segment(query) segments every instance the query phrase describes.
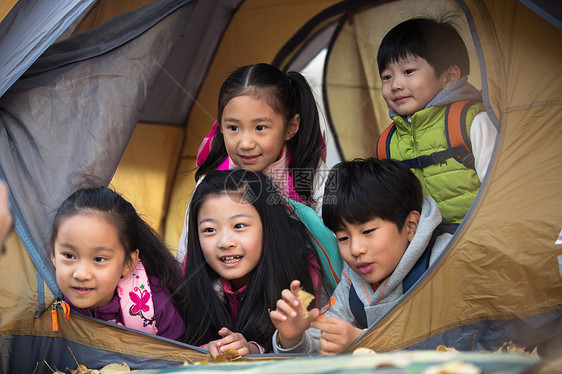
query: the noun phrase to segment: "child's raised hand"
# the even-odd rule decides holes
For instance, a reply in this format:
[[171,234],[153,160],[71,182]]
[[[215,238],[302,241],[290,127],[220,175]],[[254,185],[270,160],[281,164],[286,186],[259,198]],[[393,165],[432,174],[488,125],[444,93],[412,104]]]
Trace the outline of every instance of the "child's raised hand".
[[256,345],[248,342],[242,334],[231,332],[228,328],[224,327],[217,333],[223,338],[212,341],[207,344],[207,348],[213,359],[231,349],[236,350],[240,356],[251,354],[255,354],[260,353]]
[[313,327],[321,331],[320,345],[321,347],[321,354],[326,355],[332,355],[341,353],[364,332],[360,329],[353,326],[348,322],[342,319],[334,317],[328,318],[324,318],[316,319],[312,324]]
[[311,322],[319,315],[320,311],[316,308],[308,312],[306,317],[298,297],[298,292],[300,288],[300,281],[294,280],[290,286],[290,290],[286,289],[282,291],[282,299],[277,300],[277,309],[270,312],[270,318],[278,331],[279,337],[279,342],[282,348],[290,348],[299,343],[305,330],[309,327]]

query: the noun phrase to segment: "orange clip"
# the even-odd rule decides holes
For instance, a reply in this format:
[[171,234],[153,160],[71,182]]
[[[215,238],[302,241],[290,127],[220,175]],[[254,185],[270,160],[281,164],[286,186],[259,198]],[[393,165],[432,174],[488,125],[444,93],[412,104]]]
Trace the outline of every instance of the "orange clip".
[[329,310],[335,305],[336,301],[336,299],[332,297],[332,298],[329,299],[329,304],[324,307],[324,311],[321,312],[317,318],[320,319],[325,317],[325,313]]
[[55,308],[54,307],[51,311],[52,321],[52,329],[53,331],[57,331],[59,330],[58,317],[57,312]]
[[61,302],[61,306],[63,310],[65,318],[68,319],[70,318],[70,308],[69,304],[63,301]]

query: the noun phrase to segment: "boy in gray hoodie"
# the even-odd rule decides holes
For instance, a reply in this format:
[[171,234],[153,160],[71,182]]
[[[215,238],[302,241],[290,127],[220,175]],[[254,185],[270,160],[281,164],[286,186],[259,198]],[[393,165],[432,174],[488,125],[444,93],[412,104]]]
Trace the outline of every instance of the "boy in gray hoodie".
[[323,203],[323,219],[326,226],[336,234],[340,253],[345,262],[340,281],[327,306],[306,312],[301,306],[298,296],[300,284],[298,280],[292,282],[289,289],[284,290],[275,310],[270,312],[270,316],[277,330],[273,337],[274,351],[278,353],[311,353],[334,354],[341,353],[367,329],[394,306],[405,292],[418,280],[425,271],[441,254],[452,236],[450,232],[455,230],[443,220],[436,203],[431,197],[423,198],[420,182],[404,163],[393,160],[379,160],[371,158],[366,160],[358,159],[338,164],[330,171],[326,185]]

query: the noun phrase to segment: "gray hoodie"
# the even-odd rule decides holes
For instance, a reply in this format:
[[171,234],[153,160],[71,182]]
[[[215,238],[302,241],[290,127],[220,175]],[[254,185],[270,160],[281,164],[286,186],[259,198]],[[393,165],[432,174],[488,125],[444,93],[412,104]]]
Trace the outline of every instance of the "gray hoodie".
[[[366,282],[345,263],[343,268],[339,283],[331,297],[335,300],[330,309],[325,312],[326,317],[337,317],[349,322],[357,327],[354,316],[350,309],[349,300],[350,285],[353,284],[359,299],[363,302],[369,328],[371,326],[398,303],[403,294],[402,282],[426,249],[428,245],[434,230],[441,223],[442,218],[437,205],[431,197],[427,197],[422,206],[421,217],[415,235],[406,250],[401,260],[392,274],[374,291],[368,282]],[[303,336],[302,340],[294,347],[287,349],[280,348],[277,342],[278,330],[273,337],[273,348],[276,353],[311,353],[320,351],[319,339],[320,331],[311,327]],[[436,240],[431,252],[430,265],[439,257],[446,247],[452,236],[451,234],[441,234]]]

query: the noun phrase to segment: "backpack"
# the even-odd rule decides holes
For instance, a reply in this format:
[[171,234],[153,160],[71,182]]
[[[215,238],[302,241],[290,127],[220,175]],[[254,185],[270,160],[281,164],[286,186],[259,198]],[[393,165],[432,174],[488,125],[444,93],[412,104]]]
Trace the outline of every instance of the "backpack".
[[[463,100],[446,105],[445,118],[445,134],[449,148],[445,150],[432,153],[433,154],[419,156],[412,159],[402,160],[409,168],[424,168],[430,165],[443,163],[448,159],[453,158],[466,167],[471,169],[475,169],[470,138],[467,132],[466,123],[466,117],[468,109],[473,105],[479,103],[479,100]],[[378,139],[376,149],[376,156],[379,160],[391,158],[390,151],[390,141],[396,129],[394,122],[385,129]]]
[[302,223],[305,227],[310,237],[318,259],[322,274],[322,281],[328,295],[330,295],[336,287],[339,282],[342,268],[342,259],[339,252],[338,243],[334,234],[326,227],[313,209],[303,204],[290,199],[285,199],[285,206],[291,217]]
[[[445,233],[454,234],[459,224],[450,222],[443,218],[441,223],[434,229],[428,245],[420,257],[416,262],[410,271],[402,281],[403,293],[404,294],[419,280],[429,267],[431,252],[437,238],[439,236]],[[349,292],[349,303],[350,309],[355,319],[355,323],[362,329],[367,328],[368,324],[363,302],[360,299],[352,283]]]

